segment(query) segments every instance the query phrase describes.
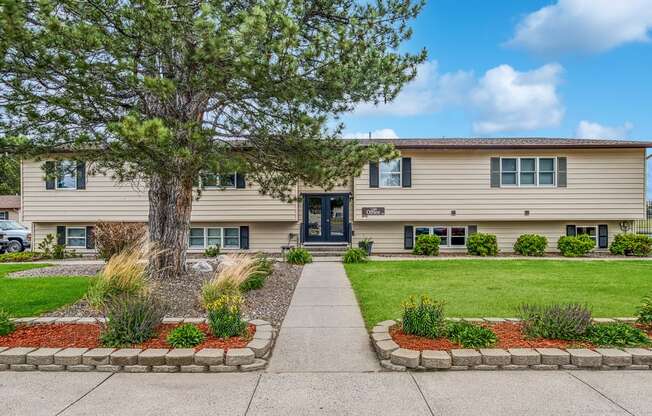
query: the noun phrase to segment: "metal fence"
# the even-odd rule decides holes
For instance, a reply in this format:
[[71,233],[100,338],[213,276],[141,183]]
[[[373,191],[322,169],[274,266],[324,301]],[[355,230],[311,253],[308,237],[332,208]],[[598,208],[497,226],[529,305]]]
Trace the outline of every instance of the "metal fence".
[[652,236],[652,201],[647,201],[646,206],[646,220],[638,220],[634,221],[633,226],[633,232],[641,234],[645,234],[651,236]]

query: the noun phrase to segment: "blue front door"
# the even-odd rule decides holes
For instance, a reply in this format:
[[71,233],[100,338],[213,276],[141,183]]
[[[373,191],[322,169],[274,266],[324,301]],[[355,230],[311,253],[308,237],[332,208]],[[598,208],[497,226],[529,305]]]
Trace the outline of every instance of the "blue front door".
[[347,242],[349,233],[349,194],[304,194],[304,234],[306,242]]

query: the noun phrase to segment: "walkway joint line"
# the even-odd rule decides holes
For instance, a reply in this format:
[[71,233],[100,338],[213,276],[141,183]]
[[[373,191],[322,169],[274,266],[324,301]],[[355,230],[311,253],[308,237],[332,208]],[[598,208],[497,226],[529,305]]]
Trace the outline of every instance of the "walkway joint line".
[[576,376],[571,372],[567,372],[570,376],[579,381],[597,393],[601,396],[609,401],[628,414],[632,416],[636,416],[635,414],[630,411],[614,400],[607,396],[602,392],[589,383]]
[[410,376],[426,405],[429,411],[432,416],[435,416],[435,414],[424,394],[420,386],[414,377],[414,376],[412,372],[408,372]]
[[110,373],[107,377],[102,380],[96,385],[89,390],[80,397],[71,403],[66,406],[60,411],[55,414],[55,416],[59,416],[61,415],[70,408],[83,399],[88,395],[98,388],[108,380],[114,375],[117,373]]

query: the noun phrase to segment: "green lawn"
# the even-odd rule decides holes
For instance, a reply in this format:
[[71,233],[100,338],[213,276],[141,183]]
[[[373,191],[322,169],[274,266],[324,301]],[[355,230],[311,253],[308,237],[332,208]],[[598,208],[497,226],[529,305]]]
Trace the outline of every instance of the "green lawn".
[[453,317],[513,317],[517,306],[523,302],[535,303],[572,302],[588,304],[596,317],[634,316],[636,308],[644,295],[652,292],[652,261],[561,261],[539,260],[471,260],[417,261],[378,261],[361,264],[346,264],[345,266],[368,326],[383,320],[400,317],[400,302],[410,295],[428,294],[432,297],[446,302],[446,315]]
[[33,278],[10,279],[6,277],[6,273],[48,266],[40,264],[22,264],[18,265],[0,265],[0,309],[6,310],[14,317],[36,316],[42,313],[54,310],[62,306],[73,303],[85,294],[91,279],[84,277],[55,277]]

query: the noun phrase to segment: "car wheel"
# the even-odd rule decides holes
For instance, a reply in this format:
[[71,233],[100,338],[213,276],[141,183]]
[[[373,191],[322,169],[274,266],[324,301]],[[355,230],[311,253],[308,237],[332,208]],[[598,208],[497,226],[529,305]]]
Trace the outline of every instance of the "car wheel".
[[21,243],[18,241],[12,240],[11,242],[10,240],[6,248],[6,252],[10,253],[19,252],[23,251],[23,247]]

